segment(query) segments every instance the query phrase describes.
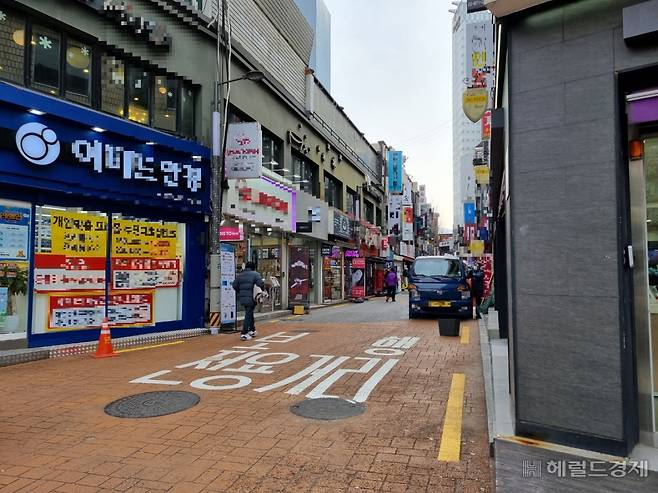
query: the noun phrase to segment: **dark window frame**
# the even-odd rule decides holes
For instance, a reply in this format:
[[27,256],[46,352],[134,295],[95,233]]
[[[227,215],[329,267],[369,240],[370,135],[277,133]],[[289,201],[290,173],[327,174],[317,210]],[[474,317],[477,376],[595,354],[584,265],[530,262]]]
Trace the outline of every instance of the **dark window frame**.
[[[330,206],[343,211],[344,209],[343,183],[332,175],[325,171],[324,177],[325,200]],[[331,202],[327,196],[329,188],[333,188],[336,192],[335,197],[332,192]],[[328,186],[329,183],[332,186]]]

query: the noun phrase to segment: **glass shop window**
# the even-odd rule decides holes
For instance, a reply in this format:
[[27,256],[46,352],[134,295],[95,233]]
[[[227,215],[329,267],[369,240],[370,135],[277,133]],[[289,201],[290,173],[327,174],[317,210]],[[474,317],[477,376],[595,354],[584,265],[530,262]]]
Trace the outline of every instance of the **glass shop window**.
[[5,200],[0,200],[0,339],[5,334],[18,334],[18,337],[4,336],[11,339],[22,338],[21,335],[27,332],[28,316],[29,270],[31,250],[30,245],[30,232],[32,208],[30,203]]
[[31,79],[33,88],[57,96],[60,92],[60,50],[61,40],[60,35],[49,29],[34,25],[32,34],[31,45]]
[[90,105],[91,93],[90,89],[91,85],[92,55],[92,48],[88,45],[69,38],[67,41],[66,56],[66,98],[81,104]]
[[103,53],[101,60],[101,110],[122,117],[124,116],[125,69],[124,62],[117,58]]
[[185,223],[156,221],[119,214],[113,214],[111,244],[111,271],[110,290],[123,302],[132,296],[136,296],[134,304],[140,305],[132,317],[119,322],[132,325],[152,325],[159,322],[182,320],[185,253]]
[[25,19],[0,5],[0,78],[8,80],[20,84],[24,84],[24,56],[25,34]]
[[342,183],[338,180],[325,172],[324,178],[325,194],[325,200],[329,206],[334,207],[340,210],[343,210],[342,193]]
[[183,84],[181,92],[180,104],[181,104],[180,110],[181,114],[181,124],[180,133],[189,137],[194,137],[195,133],[194,128],[194,90],[189,84]]
[[149,125],[150,120],[150,76],[148,72],[138,67],[128,67],[128,116],[130,120]]
[[84,210],[80,207],[36,206],[35,219],[35,228],[32,332],[38,334],[100,327],[106,312],[105,294],[108,221],[107,215],[101,212]]
[[158,128],[172,132],[177,131],[177,112],[178,90],[179,82],[174,79],[170,79],[160,76],[155,76],[154,107],[154,118],[153,125]]
[[318,172],[317,166],[305,159],[293,153],[292,158],[292,180],[294,184],[299,184],[301,190],[317,197],[319,195]]
[[355,216],[358,217],[359,203],[359,197],[357,193],[348,187],[346,192],[347,194],[347,207],[346,212]]
[[373,204],[367,200],[364,201],[365,207],[365,215],[366,221],[370,223],[371,224],[375,224],[375,209]]
[[281,157],[281,144],[278,140],[263,132],[263,167],[275,172],[284,177],[284,166]]

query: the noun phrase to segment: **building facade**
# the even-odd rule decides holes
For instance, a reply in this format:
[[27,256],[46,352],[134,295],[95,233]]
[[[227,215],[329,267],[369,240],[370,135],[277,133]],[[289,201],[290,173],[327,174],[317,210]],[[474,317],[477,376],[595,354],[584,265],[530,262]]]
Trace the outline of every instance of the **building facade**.
[[498,19],[500,51],[496,103],[492,120],[492,169],[495,211],[496,302],[500,309],[501,332],[509,332],[511,390],[516,433],[620,455],[629,454],[637,443],[658,447],[658,356],[656,308],[656,178],[656,145],[658,58],[657,32],[658,2],[517,1],[487,0],[487,5]]
[[[234,0],[224,24],[233,33],[229,77],[238,78],[251,70],[263,71],[264,80],[233,83],[228,104],[228,123],[260,121],[263,137],[263,175],[257,179],[229,180],[224,195],[222,231],[210,231],[210,149],[216,78],[215,72],[217,11],[215,2],[204,2],[205,12],[194,2],[136,0],[112,2],[19,0],[0,6],[0,94],[2,134],[0,141],[0,227],[3,233],[0,248],[0,340],[15,339],[34,346],[98,339],[99,324],[108,317],[115,337],[168,330],[204,327],[207,310],[209,235],[220,235],[235,260],[233,268],[239,270],[248,259],[256,261],[273,293],[271,310],[346,298],[351,271],[348,249],[373,258],[379,257],[377,219],[383,208],[381,162],[376,152],[308,69],[314,33],[292,1]],[[328,254],[338,265],[324,281],[326,247],[340,247],[340,255]],[[324,283],[337,287],[327,297]]]

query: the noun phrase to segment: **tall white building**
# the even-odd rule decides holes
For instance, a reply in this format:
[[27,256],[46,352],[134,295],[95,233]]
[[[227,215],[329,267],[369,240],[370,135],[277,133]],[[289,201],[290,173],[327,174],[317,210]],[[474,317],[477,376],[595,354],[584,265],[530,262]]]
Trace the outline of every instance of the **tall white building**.
[[467,73],[467,57],[471,56],[467,51],[467,24],[486,21],[491,22],[491,15],[488,10],[468,14],[466,8],[467,0],[461,0],[454,13],[452,28],[452,60],[453,126],[453,229],[464,225],[464,215],[463,206],[464,202],[474,201],[475,183],[473,164],[474,147],[481,141],[481,122],[473,123],[465,116],[462,107],[462,97],[471,75]]

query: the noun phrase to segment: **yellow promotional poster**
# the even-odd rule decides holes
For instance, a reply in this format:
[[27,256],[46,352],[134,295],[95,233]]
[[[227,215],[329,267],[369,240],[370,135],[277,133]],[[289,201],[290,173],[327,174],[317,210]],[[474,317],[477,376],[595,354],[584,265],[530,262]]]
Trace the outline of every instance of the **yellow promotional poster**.
[[474,123],[479,121],[483,116],[486,111],[488,103],[488,90],[485,86],[484,88],[467,88],[463,95],[463,110],[466,116]]
[[484,184],[489,184],[489,166],[485,165],[474,166],[475,177],[476,183],[486,185]]
[[118,219],[112,221],[112,257],[160,258],[177,258],[177,224],[165,224],[158,222],[149,222]]
[[51,211],[51,234],[52,248],[51,253],[73,257],[94,257],[106,255],[107,233],[107,217],[62,211]]
[[484,253],[484,241],[482,240],[472,240],[470,243],[470,250],[471,254],[476,256],[481,255]]

